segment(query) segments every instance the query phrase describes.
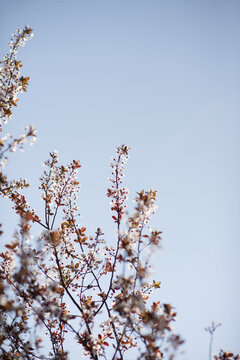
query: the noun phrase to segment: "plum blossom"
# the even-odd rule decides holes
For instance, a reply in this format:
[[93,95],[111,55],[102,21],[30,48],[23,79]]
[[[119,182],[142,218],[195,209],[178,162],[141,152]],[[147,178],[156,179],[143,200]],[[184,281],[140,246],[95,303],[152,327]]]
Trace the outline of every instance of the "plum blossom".
[[20,76],[20,69],[22,66],[21,61],[17,59],[17,54],[19,47],[23,47],[28,39],[30,39],[33,35],[33,31],[29,26],[25,26],[24,30],[17,29],[16,34],[13,34],[11,40],[9,44],[10,49],[9,53],[5,55],[0,63],[0,116],[0,131],[2,131],[1,126],[1,118],[6,125],[8,119],[12,118],[12,107],[17,105],[17,97],[19,92],[26,91],[29,79],[29,77]]

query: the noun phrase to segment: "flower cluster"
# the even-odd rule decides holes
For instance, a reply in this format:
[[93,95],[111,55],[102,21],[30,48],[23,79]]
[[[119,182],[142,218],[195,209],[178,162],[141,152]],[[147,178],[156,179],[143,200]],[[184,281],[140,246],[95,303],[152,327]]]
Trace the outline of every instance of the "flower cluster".
[[229,351],[225,352],[222,350],[221,349],[218,355],[214,355],[214,360],[238,360],[240,359],[240,355],[235,355],[231,352]]
[[50,153],[50,159],[45,162],[45,166],[48,167],[48,171],[44,171],[44,175],[40,177],[41,184],[40,189],[42,189],[43,193],[42,197],[45,202],[45,220],[47,228],[52,230],[53,229],[56,216],[60,207],[62,206],[65,217],[65,221],[67,222],[71,221],[78,209],[77,200],[77,192],[80,190],[79,183],[76,178],[78,170],[81,166],[79,161],[74,160],[71,164],[66,167],[58,165],[58,156],[57,151],[53,151],[55,152]]
[[[156,197],[156,191],[149,190],[148,192],[141,191],[135,199],[136,205],[135,211],[133,215],[128,217],[127,222],[128,227],[128,231],[123,232],[121,242],[121,246],[130,256],[137,243],[139,248],[138,251],[140,251],[140,246],[142,242],[141,238],[143,234],[142,233],[145,225],[149,223],[151,214],[153,214],[157,207],[155,203]],[[145,234],[144,237],[149,239],[150,243],[159,245],[161,240],[160,236],[161,232],[155,231],[151,231],[151,236]]]
[[123,215],[124,207],[127,207],[124,204],[128,197],[129,192],[127,188],[122,186],[123,179],[124,175],[124,165],[128,157],[129,152],[130,148],[126,145],[122,145],[116,148],[116,157],[113,157],[113,161],[110,163],[110,167],[112,170],[112,177],[109,178],[109,180],[112,184],[111,188],[109,188],[107,192],[107,196],[111,198],[111,210],[117,214],[112,216],[112,217],[119,226]]
[[0,132],[1,130],[1,118],[6,123],[12,115],[12,106],[17,106],[17,96],[19,92],[26,91],[29,80],[29,77],[20,76],[20,69],[22,66],[21,60],[17,60],[17,54],[19,47],[24,46],[27,40],[33,36],[33,32],[31,28],[27,26],[23,30],[17,29],[16,34],[13,35],[9,44],[10,48],[10,52],[4,56],[3,61],[0,62],[1,67],[0,70]]
[[24,145],[30,138],[30,145],[33,145],[36,140],[36,129],[34,129],[31,125],[25,127],[25,133],[21,134],[18,138],[12,138],[14,137],[10,134],[6,134],[6,135],[1,137],[0,140],[0,168],[4,168],[6,165],[8,161],[8,157],[5,155],[9,152],[13,153],[17,150],[18,146],[22,152],[24,149]]

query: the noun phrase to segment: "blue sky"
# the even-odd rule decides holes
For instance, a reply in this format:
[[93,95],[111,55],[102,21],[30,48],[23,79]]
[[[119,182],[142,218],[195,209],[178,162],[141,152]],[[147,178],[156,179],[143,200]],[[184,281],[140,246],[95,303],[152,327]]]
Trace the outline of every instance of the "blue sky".
[[[162,287],[158,294],[160,301],[169,302],[176,307],[179,320],[175,327],[186,340],[184,360],[207,360],[209,339],[203,328],[213,320],[222,323],[214,338],[214,352],[221,348],[240,353],[240,268],[239,264],[240,166],[240,107],[239,103],[240,91],[240,2],[236,0],[121,0],[116,1],[48,0],[0,0],[1,21],[0,26],[0,43],[2,56],[7,50],[7,44],[13,32],[28,23],[34,30],[34,37],[18,54],[23,64],[22,73],[31,77],[28,93],[20,96],[19,104],[7,130],[17,135],[27,123],[37,127],[38,140],[34,147],[15,155],[9,165],[8,171],[11,176],[26,177],[32,184],[29,195],[35,209],[42,207],[37,189],[43,168],[42,164],[50,151],[57,149],[63,164],[79,158],[83,166],[80,172],[81,191],[80,206],[83,224],[87,225],[90,232],[100,226],[111,240],[114,233],[109,210],[109,200],[105,196],[110,174],[109,162],[115,147],[124,143],[132,148],[126,172],[126,182],[132,200],[138,190],[151,188],[158,190],[158,210],[151,224],[163,231],[163,249],[154,259],[155,278],[162,281]],[[15,222],[10,220],[10,206],[3,200],[0,207],[4,209],[1,222],[5,223],[5,231],[14,230]]]

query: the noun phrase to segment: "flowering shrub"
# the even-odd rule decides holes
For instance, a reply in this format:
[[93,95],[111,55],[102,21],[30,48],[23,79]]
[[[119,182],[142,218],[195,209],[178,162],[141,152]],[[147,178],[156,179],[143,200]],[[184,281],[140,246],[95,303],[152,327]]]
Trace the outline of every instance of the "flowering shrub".
[[[77,197],[79,191],[78,172],[81,166],[79,161],[73,160],[67,167],[59,164],[57,151],[50,153],[50,158],[45,163],[46,168],[40,179],[40,187],[44,204],[44,215],[42,219],[32,209],[20,191],[29,186],[24,179],[10,181],[6,174],[0,173],[0,192],[3,197],[8,197],[13,203],[13,207],[20,216],[20,225],[11,242],[6,245],[6,250],[0,254],[1,259],[0,276],[0,359],[68,359],[69,355],[65,340],[71,337],[81,348],[85,356],[90,359],[125,359],[130,356],[139,359],[153,360],[166,358],[173,359],[179,347],[183,342],[180,336],[174,333],[172,326],[176,318],[176,313],[171,305],[151,300],[151,294],[160,287],[161,281],[151,279],[151,254],[159,248],[161,243],[161,231],[149,229],[150,218],[156,209],[156,191],[140,191],[135,198],[135,211],[131,214],[126,213],[128,190],[123,184],[124,166],[130,150],[125,144],[117,147],[115,156],[110,165],[111,171],[110,186],[106,193],[111,202],[112,219],[116,226],[116,238],[113,244],[107,242],[101,229],[97,228],[94,236],[88,236],[86,227],[79,221]],[[21,63],[16,60],[17,50],[33,33],[27,26],[23,31],[19,30],[10,43],[11,53],[4,58],[1,74],[1,117],[5,120],[11,117],[11,107],[16,104],[16,94],[26,88],[29,78],[20,77],[19,70]],[[7,134],[0,139],[0,164],[2,169],[7,164],[8,154],[18,147],[22,148],[27,139],[34,141],[36,137],[35,130],[30,126],[23,135],[16,139]],[[30,239],[30,233],[33,222],[40,227],[41,232],[37,240]],[[238,359],[228,352],[227,358],[222,351],[217,359]]]

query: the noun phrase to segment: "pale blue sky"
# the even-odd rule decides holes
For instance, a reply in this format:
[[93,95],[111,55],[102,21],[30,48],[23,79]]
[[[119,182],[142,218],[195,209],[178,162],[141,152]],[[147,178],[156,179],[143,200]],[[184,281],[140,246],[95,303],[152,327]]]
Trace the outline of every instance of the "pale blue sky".
[[[34,147],[26,149],[25,154],[17,154],[9,164],[9,174],[26,177],[34,185],[30,191],[33,206],[39,208],[38,179],[43,170],[42,164],[50,151],[57,149],[63,162],[80,159],[83,167],[80,171],[81,192],[80,203],[83,224],[87,224],[91,232],[100,225],[108,237],[112,238],[113,230],[109,208],[109,200],[105,196],[110,171],[108,166],[115,147],[124,143],[132,148],[126,172],[126,183],[130,191],[130,199],[139,190],[150,187],[158,190],[158,209],[152,224],[163,231],[163,249],[154,260],[155,279],[163,281],[159,295],[160,301],[169,302],[176,307],[179,320],[176,328],[186,340],[185,355],[180,359],[191,360],[208,359],[208,337],[202,328],[214,320],[222,323],[215,336],[214,350],[225,349],[240,353],[240,268],[239,264],[240,166],[240,104],[240,0],[234,0],[97,0],[40,0],[0,0],[0,44],[2,56],[7,50],[7,44],[12,33],[27,24],[34,28],[34,37],[18,55],[23,64],[23,74],[30,76],[29,91],[22,97],[7,130],[17,135],[26,124],[32,123],[38,130],[38,140]],[[2,217],[6,232],[10,208],[5,201],[0,203],[5,211]]]

